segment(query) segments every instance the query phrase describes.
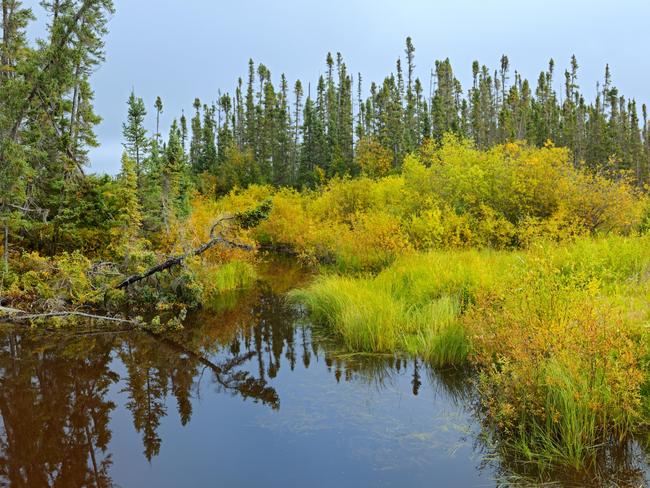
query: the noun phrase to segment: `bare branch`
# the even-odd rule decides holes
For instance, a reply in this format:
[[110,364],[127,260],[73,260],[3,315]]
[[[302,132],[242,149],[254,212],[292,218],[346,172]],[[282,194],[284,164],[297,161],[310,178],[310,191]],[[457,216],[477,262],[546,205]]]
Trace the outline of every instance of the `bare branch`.
[[0,307],[0,312],[7,314],[0,319],[0,320],[12,323],[30,322],[34,320],[58,317],[79,317],[98,320],[114,322],[136,326],[141,325],[141,322],[134,320],[124,319],[116,317],[92,314],[83,312],[73,311],[65,311],[31,314],[20,310],[4,307]]

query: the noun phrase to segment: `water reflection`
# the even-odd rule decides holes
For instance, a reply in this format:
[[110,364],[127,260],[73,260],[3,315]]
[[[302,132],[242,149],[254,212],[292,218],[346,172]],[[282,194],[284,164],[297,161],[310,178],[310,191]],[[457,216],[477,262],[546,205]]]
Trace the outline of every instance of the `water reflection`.
[[53,347],[50,340],[30,333],[20,334],[13,332],[3,335],[0,351],[0,414],[3,424],[0,439],[0,481],[16,487],[65,486],[106,486],[109,482],[108,472],[112,461],[108,447],[111,437],[108,421],[115,404],[107,398],[108,386],[119,379],[110,368],[111,353],[117,342],[115,337],[91,337],[65,340]]
[[[233,454],[233,459],[217,468],[202,462],[191,484],[210,484],[218,473],[232,484],[259,485],[246,469],[250,461],[283,474],[294,469],[294,461],[314,450],[319,454],[317,465],[301,467],[304,477],[311,479],[315,470],[323,469],[322,476],[309,482],[312,486],[353,485],[374,480],[390,485],[427,485],[434,478],[455,486],[493,485],[497,477],[507,484],[520,482],[528,473],[500,458],[471,412],[472,390],[463,372],[436,372],[420,362],[391,357],[344,354],[326,337],[320,337],[283,298],[283,293],[301,277],[291,268],[279,268],[281,278],[261,283],[256,290],[236,296],[226,296],[212,306],[220,312],[197,312],[186,329],[165,338],[130,332],[115,333],[84,331],[47,334],[35,331],[5,330],[0,335],[0,486],[32,487],[51,486],[112,486],[117,478],[123,486],[143,486],[132,473],[146,469],[134,460],[116,461],[125,447],[112,436],[127,436],[127,427],[140,438],[142,456],[149,464],[182,439],[171,423],[189,430],[199,408],[198,429],[221,430],[223,452]],[[600,480],[562,478],[566,484],[644,484],[646,464],[637,446],[620,458],[603,461]],[[146,485],[176,485],[162,471],[149,471]],[[195,452],[176,452],[172,469],[180,470],[199,455]],[[220,410],[210,411],[212,398],[234,397],[234,404],[219,404]],[[271,446],[257,456],[247,451],[256,444]],[[256,410],[238,414],[241,403],[256,405]],[[246,455],[232,447],[243,440],[246,444]],[[297,478],[284,484],[300,486],[303,482]],[[243,419],[255,425],[237,424]],[[291,453],[282,452],[294,443]]]

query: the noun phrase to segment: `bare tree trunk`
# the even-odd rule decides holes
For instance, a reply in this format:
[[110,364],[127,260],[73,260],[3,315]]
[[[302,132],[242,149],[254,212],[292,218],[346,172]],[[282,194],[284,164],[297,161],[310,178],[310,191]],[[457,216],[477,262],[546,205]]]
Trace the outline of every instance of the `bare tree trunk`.
[[9,233],[8,222],[9,221],[5,220],[4,225],[4,239],[3,256],[4,272],[8,274],[9,268]]
[[5,49],[3,51],[0,60],[3,65],[9,64],[8,63],[6,50],[8,50],[9,34],[9,9],[8,0],[2,0],[2,14],[3,36],[3,45]]
[[138,321],[103,315],[99,315],[75,311],[66,311],[29,314],[21,310],[0,306],[1,318],[3,322],[16,323],[30,322],[39,319],[45,319],[57,317],[76,317],[106,321],[137,326],[143,325]]
[[75,70],[75,74],[76,82],[73,93],[72,101],[72,105],[70,117],[70,127],[69,132],[70,138],[71,152],[76,156],[77,142],[77,134],[78,136],[77,123],[78,125],[77,115],[79,103],[79,90],[81,63],[78,63]]

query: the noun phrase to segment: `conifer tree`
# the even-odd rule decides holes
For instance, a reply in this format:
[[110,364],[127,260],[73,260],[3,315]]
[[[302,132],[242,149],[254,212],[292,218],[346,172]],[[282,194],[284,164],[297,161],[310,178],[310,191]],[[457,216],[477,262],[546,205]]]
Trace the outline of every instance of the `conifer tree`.
[[180,130],[176,120],[174,120],[170,129],[168,141],[165,148],[165,152],[161,172],[161,204],[163,212],[163,221],[166,229],[169,232],[172,220],[186,215],[189,210],[189,200],[191,189],[190,181],[180,139]]
[[406,97],[405,120],[405,143],[408,151],[414,150],[418,145],[420,137],[420,132],[418,129],[418,123],[416,117],[418,114],[418,97],[417,93],[419,81],[414,79],[414,74],[415,66],[414,61],[415,49],[411,37],[407,37],[405,51],[407,63],[407,80]]
[[160,117],[163,111],[163,103],[160,96],[158,96],[155,101],[155,104],[154,104],[156,112],[156,130],[155,139],[159,146],[160,142]]
[[[510,58],[503,54],[497,69],[492,70],[476,61],[471,65],[472,83],[465,95],[448,59],[436,62],[431,74],[429,94],[425,96],[423,84],[415,75],[415,50],[411,38],[406,38],[404,73],[401,59],[397,60],[395,72],[386,76],[381,84],[370,82],[369,95],[364,98],[361,73],[356,76],[356,97],[353,101],[354,82],[340,53],[327,53],[324,76],[319,77],[314,96],[296,81],[290,103],[288,79],[282,74],[278,89],[273,85],[268,67],[249,60],[247,82],[239,78],[233,95],[220,95],[215,106],[202,106],[197,99],[191,125],[192,136],[189,146],[189,159],[194,172],[210,171],[220,178],[220,191],[228,191],[223,182],[247,181],[313,187],[325,178],[358,172],[354,147],[363,139],[373,140],[392,154],[392,167],[398,168],[406,153],[417,150],[428,138],[440,139],[446,132],[471,139],[480,149],[508,141],[524,140],[539,146],[551,143],[567,147],[572,151],[574,163],[598,170],[631,169],[639,184],[650,177],[646,121],[639,118],[636,102],[623,98],[613,83],[610,69],[606,66],[604,83],[598,87],[595,100],[588,104],[577,83],[578,62],[573,55],[564,74],[564,89],[559,97],[554,88],[555,62],[551,59],[547,69],[541,72],[534,87],[516,71],[511,72]],[[224,164],[233,176],[235,166],[256,167],[255,177],[220,177]],[[186,130],[181,117],[181,144],[185,139]],[[250,155],[255,165],[247,163]]]
[[202,154],[203,130],[201,122],[201,112],[200,114],[201,104],[200,100],[196,98],[193,105],[195,113],[191,121],[191,137],[189,153],[190,164],[194,173],[197,174],[203,171],[202,162]]
[[293,122],[294,126],[293,133],[293,142],[291,164],[292,180],[294,184],[298,183],[299,176],[300,154],[300,148],[302,131],[301,126],[303,89],[301,81],[297,80],[294,86],[294,95],[295,99],[294,104],[294,118]]
[[142,216],[140,204],[138,184],[137,165],[135,161],[125,151],[122,156],[121,165],[121,172],[119,176],[120,202],[120,206],[122,213],[120,218],[122,227],[127,240],[129,240],[136,236],[142,223]]
[[131,158],[135,164],[135,170],[137,177],[139,189],[142,185],[142,178],[144,161],[147,156],[147,151],[149,146],[149,142],[144,124],[144,120],[146,115],[146,109],[142,98],[136,98],[135,93],[132,91],[127,103],[128,109],[127,122],[123,124],[123,134],[125,141],[123,145],[129,158]]
[[198,163],[196,168],[198,172],[209,171],[216,171],[217,160],[216,131],[216,122],[215,117],[216,107],[204,105],[203,110],[203,124],[202,128]]
[[337,136],[336,146],[339,152],[338,156],[338,160],[334,165],[337,173],[343,175],[353,173],[353,138],[354,122],[352,96],[352,77],[347,73],[347,68],[340,53],[337,53],[337,71],[338,77],[337,88],[337,103],[336,114]]
[[460,134],[460,108],[458,104],[460,90],[458,81],[454,76],[449,59],[442,61],[436,61],[435,65],[436,87],[432,101],[431,111],[432,129],[434,138],[439,139],[446,133],[450,132],[456,134]]
[[180,120],[181,141],[184,153],[186,150],[186,145],[188,132],[187,121],[186,117],[184,113],[184,110],[182,110]]

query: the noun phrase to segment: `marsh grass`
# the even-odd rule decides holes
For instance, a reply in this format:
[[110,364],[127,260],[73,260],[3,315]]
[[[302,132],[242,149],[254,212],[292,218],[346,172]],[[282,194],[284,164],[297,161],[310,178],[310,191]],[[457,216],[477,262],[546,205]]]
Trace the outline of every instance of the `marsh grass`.
[[232,308],[236,302],[239,292],[249,289],[257,282],[258,275],[254,265],[247,261],[234,260],[224,263],[207,263],[200,260],[195,260],[189,263],[189,268],[194,276],[194,280],[200,288],[201,302],[207,307],[214,310],[224,310]]
[[571,244],[538,243],[525,251],[510,252],[482,251],[438,251],[403,257],[375,276],[352,277],[335,275],[323,276],[307,288],[293,293],[293,297],[306,305],[315,319],[327,325],[350,351],[379,352],[400,352],[423,358],[434,366],[471,365],[477,367],[481,411],[500,439],[519,459],[542,466],[554,463],[581,470],[590,464],[602,449],[627,439],[648,421],[647,398],[642,397],[648,390],[647,357],[647,326],[650,322],[650,238],[644,237],[582,238]]
[[216,292],[230,291],[249,287],[257,280],[257,274],[254,267],[251,263],[244,261],[231,261],[220,266],[212,276],[212,286]]

